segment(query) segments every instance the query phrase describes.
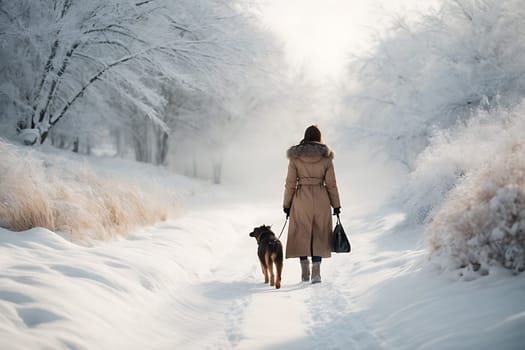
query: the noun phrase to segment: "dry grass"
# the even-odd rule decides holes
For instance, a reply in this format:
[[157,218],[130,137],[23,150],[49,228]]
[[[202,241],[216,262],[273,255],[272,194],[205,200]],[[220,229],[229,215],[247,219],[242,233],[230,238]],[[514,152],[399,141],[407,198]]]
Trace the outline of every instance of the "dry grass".
[[15,231],[21,231],[36,227],[43,227],[69,237],[74,241],[80,242],[92,239],[106,239],[127,233],[135,227],[149,225],[167,218],[167,210],[174,209],[176,205],[153,186],[142,189],[121,179],[111,178],[108,174],[98,175],[87,167],[72,161],[50,162],[42,159],[34,152],[9,145],[0,141],[0,161],[3,165],[0,169],[0,226]]

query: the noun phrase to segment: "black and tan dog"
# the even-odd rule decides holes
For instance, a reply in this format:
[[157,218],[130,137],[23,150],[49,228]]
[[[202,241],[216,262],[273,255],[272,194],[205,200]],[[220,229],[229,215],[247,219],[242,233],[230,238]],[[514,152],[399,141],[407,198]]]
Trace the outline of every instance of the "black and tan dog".
[[[281,286],[281,275],[283,264],[283,251],[281,242],[279,240],[271,230],[269,226],[262,225],[264,226],[257,227],[248,235],[251,237],[255,237],[258,244],[258,256],[265,279],[265,283],[269,282],[271,286],[275,286],[278,290]],[[273,264],[276,268],[276,275],[274,275]]]

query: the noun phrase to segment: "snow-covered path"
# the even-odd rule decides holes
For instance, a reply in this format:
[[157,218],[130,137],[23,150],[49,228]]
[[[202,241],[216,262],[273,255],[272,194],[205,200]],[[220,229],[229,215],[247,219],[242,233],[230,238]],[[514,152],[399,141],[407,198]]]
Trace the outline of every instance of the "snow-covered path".
[[524,338],[525,306],[521,301],[525,291],[524,276],[491,276],[469,282],[457,281],[419,267],[425,253],[417,248],[412,232],[390,231],[403,217],[395,214],[364,218],[348,207],[344,213],[355,213],[345,226],[352,227],[354,252],[335,256],[322,264],[323,283],[316,285],[300,283],[298,262],[287,260],[284,265],[283,286],[279,291],[264,285],[256,256],[256,242],[247,235],[254,226],[273,223],[275,231],[279,232],[284,218],[271,202],[251,203],[212,191],[190,200],[187,213],[180,218],[142,230],[125,238],[88,247],[75,245],[46,230],[37,229],[22,234],[0,231],[0,349],[11,349],[320,349],[519,349]]
[[[327,281],[319,285],[300,282],[299,264],[295,261],[286,261],[283,273],[283,286],[279,291],[264,284],[256,254],[256,241],[247,235],[255,225],[274,223],[273,227],[278,235],[284,219],[271,203],[248,204],[244,202],[232,203],[219,199],[220,204],[209,199],[203,202],[214,203],[208,207],[202,208],[202,201],[186,216],[178,221],[181,226],[205,228],[198,233],[209,237],[208,246],[209,257],[200,256],[198,264],[207,261],[208,271],[204,272],[195,282],[189,283],[184,294],[192,296],[194,304],[193,314],[188,315],[191,325],[179,325],[177,332],[181,338],[175,345],[179,348],[268,349],[272,348],[287,349],[316,349],[320,348],[337,349],[350,347],[354,349],[381,349],[380,344],[361,318],[352,312],[352,300],[347,283],[342,283],[341,287],[334,284],[339,280],[344,281],[351,271],[350,255],[336,256],[338,269],[328,263],[323,276]],[[192,251],[199,250],[196,246]]]
[[[231,240],[231,249],[215,262],[209,274],[192,287],[191,294],[201,296],[203,305],[207,305],[206,318],[215,320],[214,324],[204,321],[211,331],[216,329],[216,334],[208,338],[199,338],[198,331],[188,333],[186,344],[200,348],[279,349],[317,349],[321,348],[336,349],[346,348],[359,349],[381,349],[380,344],[362,318],[353,313],[352,299],[348,283],[336,284],[350,276],[352,266],[349,255],[335,257],[337,268],[328,261],[326,271],[322,273],[326,281],[319,285],[299,282],[300,273],[298,261],[286,261],[283,273],[283,286],[279,291],[262,283],[263,279],[256,256],[256,242],[248,236],[252,223],[261,224],[270,222],[265,219],[257,221],[257,217],[270,217],[275,210],[269,206],[260,205],[241,216],[248,221],[238,225],[237,240]],[[227,208],[229,212],[238,212],[239,207]],[[254,221],[250,221],[249,216],[254,217]],[[279,217],[271,222],[280,221]]]

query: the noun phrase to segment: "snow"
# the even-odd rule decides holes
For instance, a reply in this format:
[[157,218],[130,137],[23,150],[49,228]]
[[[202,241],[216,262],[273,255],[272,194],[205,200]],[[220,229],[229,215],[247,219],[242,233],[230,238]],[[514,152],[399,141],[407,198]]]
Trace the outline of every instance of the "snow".
[[[0,349],[504,349],[523,349],[525,340],[525,259],[525,152],[522,131],[525,127],[525,46],[515,33],[523,33],[525,11],[521,0],[444,2],[435,10],[406,22],[401,14],[384,23],[368,56],[351,60],[340,84],[310,80],[300,67],[286,67],[281,46],[251,14],[259,12],[251,2],[230,5],[217,1],[135,2],[120,0],[93,3],[64,1],[58,8],[25,0],[2,5],[0,29],[7,41],[0,49],[4,66],[0,88],[0,227]],[[281,290],[263,284],[254,239],[247,234],[260,224],[272,225],[277,234],[284,220],[281,205],[285,165],[284,149],[302,138],[304,125],[322,124],[323,136],[337,152],[336,167],[343,207],[342,220],[354,246],[351,254],[336,254],[322,263],[322,284],[301,283],[298,259],[285,261]],[[92,155],[114,155],[168,166],[159,167],[108,157],[85,157],[65,150]],[[23,148],[5,143],[3,138],[31,145],[48,134],[47,144]],[[184,177],[171,170],[214,179],[218,186]]]
[[337,254],[322,263],[323,283],[316,285],[300,282],[300,270],[298,261],[286,260],[283,273],[283,286],[279,291],[264,284],[256,254],[256,243],[248,235],[255,225],[273,224],[274,231],[280,231],[284,218],[275,208],[276,198],[261,196],[256,200],[232,185],[198,188],[197,193],[185,196],[186,215],[138,230],[125,237],[99,243],[89,247],[74,244],[47,230],[39,228],[17,233],[0,229],[0,348],[11,349],[45,348],[84,349],[104,348],[119,349],[343,349],[520,349],[524,340],[525,306],[522,301],[525,290],[524,276],[514,276],[506,270],[467,282],[450,273],[435,269],[424,261],[428,258],[412,227],[404,225],[405,214],[385,208],[366,213],[356,207],[346,207],[342,220],[352,240],[352,254]]

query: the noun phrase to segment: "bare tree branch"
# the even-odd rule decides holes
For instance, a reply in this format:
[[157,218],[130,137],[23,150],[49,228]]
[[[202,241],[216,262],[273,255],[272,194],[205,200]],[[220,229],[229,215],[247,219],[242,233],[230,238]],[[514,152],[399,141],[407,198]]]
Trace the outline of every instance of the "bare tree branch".
[[453,0],[454,3],[460,8],[462,12],[468,20],[472,22],[473,21],[473,17],[472,14],[468,13],[468,12],[465,7],[461,2],[460,0]]
[[131,52],[128,47],[124,44],[118,41],[114,40],[108,40],[95,40],[86,42],[85,46],[98,45],[107,45],[112,47],[115,46],[119,47],[124,50],[129,54],[131,54]]
[[64,0],[64,4],[62,9],[60,18],[64,18],[72,4],[72,0]]
[[134,5],[138,7],[141,6],[142,6],[155,1],[156,0],[144,0],[146,1],[139,2]]
[[124,36],[140,42],[142,43],[146,43],[147,42],[134,35],[130,33],[126,33],[126,32],[113,29],[109,26],[105,28],[97,28],[85,31],[83,34],[88,34],[98,32],[104,33],[111,32],[122,35]]

